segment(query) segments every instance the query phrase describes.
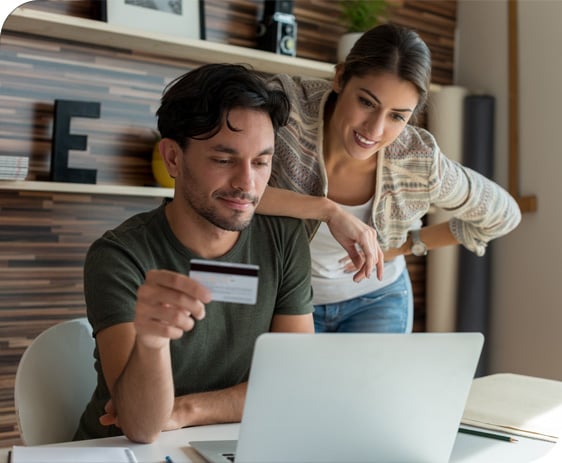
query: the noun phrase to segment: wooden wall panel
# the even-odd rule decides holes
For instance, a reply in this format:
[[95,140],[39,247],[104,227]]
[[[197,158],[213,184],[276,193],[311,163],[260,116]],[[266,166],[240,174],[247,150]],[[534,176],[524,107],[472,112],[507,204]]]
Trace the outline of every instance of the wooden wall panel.
[[[30,179],[45,180],[49,174],[53,107],[54,99],[61,98],[101,102],[101,119],[73,119],[72,132],[88,135],[88,152],[71,152],[71,166],[98,169],[98,183],[133,185],[151,185],[150,158],[155,137],[155,113],[163,87],[172,79],[200,63],[145,56],[119,49],[92,46],[4,32],[0,38],[0,153],[30,155]],[[0,447],[20,443],[15,423],[13,400],[13,384],[16,367],[23,350],[38,333],[55,323],[84,314],[82,287],[82,266],[85,253],[93,239],[134,213],[154,207],[159,199],[95,195],[3,191],[0,187]],[[430,46],[434,61],[434,82],[444,84],[452,84],[452,71],[456,1],[428,0],[396,0],[400,6],[393,13],[391,20],[417,29]],[[297,55],[305,58],[334,62],[337,40],[343,29],[339,23],[337,2],[333,0],[295,0],[295,13],[298,23]],[[246,0],[206,0],[207,40],[251,47],[256,45],[255,25],[261,14],[261,2]],[[98,19],[100,2],[96,0],[35,0],[25,6],[80,17]],[[416,312],[415,331],[425,330],[425,259],[409,256],[407,260],[413,282]]]
[[199,63],[158,60],[152,58],[104,48],[48,39],[38,41],[31,37],[5,32],[0,38],[0,95],[2,106],[0,113],[0,135],[2,142],[0,153],[30,156],[30,180],[45,180],[49,177],[54,100],[60,99],[97,102],[101,104],[100,119],[72,118],[72,133],[86,135],[88,139],[88,150],[70,152],[70,167],[97,169],[98,184],[154,185],[150,169],[152,148],[157,137],[155,115],[163,88],[171,80]]
[[41,331],[60,321],[85,315],[85,306],[83,294],[82,271],[86,251],[93,240],[131,215],[157,206],[161,200],[157,198],[143,198],[106,195],[67,194],[40,192],[0,191],[0,445],[5,446],[21,443],[17,432],[13,401],[14,377],[18,362],[24,350]]
[[[453,69],[454,37],[456,22],[457,0],[393,0],[389,21],[417,30],[430,47],[433,58],[433,82],[440,84],[451,84],[453,80]],[[294,0],[294,11],[298,27],[297,42],[297,56],[320,61],[335,62],[338,38],[346,31],[340,21],[340,13],[339,2],[334,0]],[[247,0],[205,0],[207,40],[248,47],[256,47],[256,23],[262,16],[262,2]]]

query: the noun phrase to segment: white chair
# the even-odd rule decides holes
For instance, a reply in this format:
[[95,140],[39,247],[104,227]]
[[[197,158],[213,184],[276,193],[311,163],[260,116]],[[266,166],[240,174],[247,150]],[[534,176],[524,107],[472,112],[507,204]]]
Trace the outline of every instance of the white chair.
[[93,354],[95,342],[92,336],[92,329],[86,317],[62,322],[49,328],[36,337],[24,352],[16,371],[14,397],[17,420],[21,437],[25,445],[38,445],[72,440],[82,413],[94,390],[97,379]]

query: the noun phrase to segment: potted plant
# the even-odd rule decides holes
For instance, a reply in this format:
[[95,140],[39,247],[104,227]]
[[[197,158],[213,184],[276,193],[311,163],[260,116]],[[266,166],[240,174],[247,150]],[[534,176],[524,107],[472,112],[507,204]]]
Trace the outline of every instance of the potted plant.
[[360,37],[362,33],[373,27],[387,17],[389,5],[386,0],[340,0],[342,22],[345,27],[347,32],[341,37],[338,46],[338,62],[344,61],[349,51],[352,47],[356,40]]

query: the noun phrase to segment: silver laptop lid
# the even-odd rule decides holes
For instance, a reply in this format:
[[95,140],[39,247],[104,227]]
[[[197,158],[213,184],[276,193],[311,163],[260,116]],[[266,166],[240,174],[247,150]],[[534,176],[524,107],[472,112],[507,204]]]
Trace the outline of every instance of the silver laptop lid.
[[422,333],[406,334],[344,333],[308,334],[268,333],[259,337],[256,343],[236,454],[236,463],[295,463],[424,462],[433,463],[448,462],[483,344],[483,336],[478,333]]

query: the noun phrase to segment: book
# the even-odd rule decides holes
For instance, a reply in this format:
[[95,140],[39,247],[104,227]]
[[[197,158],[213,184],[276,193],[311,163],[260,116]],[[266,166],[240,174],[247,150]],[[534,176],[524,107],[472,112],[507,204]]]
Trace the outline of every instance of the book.
[[0,179],[7,180],[24,180],[27,176],[29,165],[29,158],[21,156],[12,156],[0,155]]
[[137,459],[131,449],[126,447],[77,447],[68,446],[64,447],[60,446],[13,446],[11,456],[10,463],[112,463],[137,463]]
[[562,382],[553,380],[521,375],[502,373],[476,378],[473,382],[461,422],[463,424],[556,443],[562,435]]

